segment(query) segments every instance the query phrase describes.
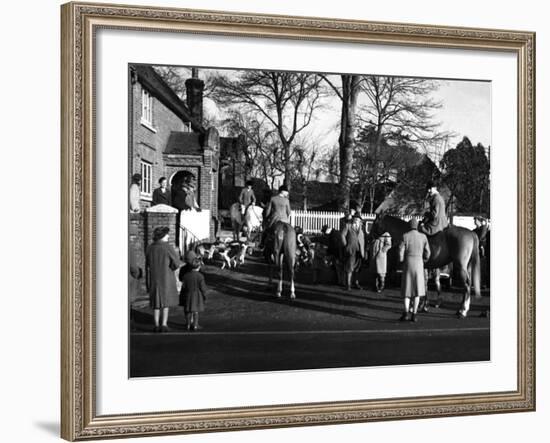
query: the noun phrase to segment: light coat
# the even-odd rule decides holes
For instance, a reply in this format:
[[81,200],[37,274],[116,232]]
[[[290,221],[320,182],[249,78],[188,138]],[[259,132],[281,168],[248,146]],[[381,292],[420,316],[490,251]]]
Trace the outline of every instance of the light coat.
[[373,242],[372,249],[372,261],[374,269],[377,274],[384,275],[387,273],[387,253],[391,248],[392,244],[391,237],[389,233],[386,232],[379,237]]
[[290,219],[291,211],[289,199],[279,194],[271,198],[264,212],[265,212],[267,218],[266,221],[266,228],[270,228],[278,221],[289,223]]
[[403,235],[403,239],[399,246],[399,253],[400,261],[403,262],[401,289],[401,296],[408,297],[425,296],[426,290],[425,286],[424,267],[424,262],[428,260],[431,254],[430,249],[426,235],[415,230],[411,230]]

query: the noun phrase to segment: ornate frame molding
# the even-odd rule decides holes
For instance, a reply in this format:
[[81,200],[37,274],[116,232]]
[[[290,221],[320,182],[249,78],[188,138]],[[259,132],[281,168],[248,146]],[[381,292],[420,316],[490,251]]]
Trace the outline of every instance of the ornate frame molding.
[[[254,14],[81,3],[68,3],[61,7],[62,25],[62,129],[62,208],[61,212],[62,248],[61,264],[62,268],[62,343],[61,378],[62,437],[70,441],[100,438],[327,424],[524,411],[535,410],[535,33],[528,32],[369,22],[334,19],[260,15]],[[95,410],[95,278],[94,111],[93,83],[94,31],[101,27],[162,32],[183,32],[298,39],[471,49],[513,52],[518,56],[518,381],[517,391],[461,395],[272,406],[109,416],[97,416]]]

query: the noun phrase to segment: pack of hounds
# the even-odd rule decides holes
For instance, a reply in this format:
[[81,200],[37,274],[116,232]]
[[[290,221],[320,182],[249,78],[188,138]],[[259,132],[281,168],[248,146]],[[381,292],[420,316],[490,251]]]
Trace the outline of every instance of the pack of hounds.
[[[249,243],[238,240],[232,240],[228,238],[223,241],[219,239],[211,243],[206,242],[198,244],[195,248],[195,252],[200,260],[204,263],[212,263],[216,258],[221,258],[221,269],[236,269],[245,264],[246,255],[252,253],[252,247]],[[297,265],[308,265],[312,263],[314,254],[315,253],[309,240],[305,246],[302,242],[302,236],[298,235]]]
[[214,242],[210,243],[201,243],[196,246],[195,251],[198,257],[204,262],[211,262],[218,257],[222,259],[221,269],[236,269],[244,264],[246,255],[250,247],[246,242],[228,239],[224,241],[218,239]]

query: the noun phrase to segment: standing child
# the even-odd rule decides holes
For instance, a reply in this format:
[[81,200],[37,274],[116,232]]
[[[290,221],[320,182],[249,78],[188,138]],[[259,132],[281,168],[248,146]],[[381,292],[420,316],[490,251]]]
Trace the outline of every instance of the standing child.
[[207,290],[203,274],[199,272],[200,268],[200,261],[196,258],[191,265],[191,270],[188,272],[180,273],[179,277],[182,284],[180,292],[180,306],[183,306],[187,321],[187,329],[199,330],[199,312],[204,311]]
[[372,260],[371,262],[375,268],[376,274],[376,290],[379,294],[384,290],[385,284],[385,279],[387,271],[387,253],[391,248],[392,245],[390,233],[385,232],[373,242],[372,249]]

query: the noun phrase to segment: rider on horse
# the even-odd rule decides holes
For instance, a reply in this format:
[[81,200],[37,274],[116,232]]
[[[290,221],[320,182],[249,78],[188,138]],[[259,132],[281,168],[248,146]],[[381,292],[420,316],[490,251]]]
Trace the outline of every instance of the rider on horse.
[[251,180],[248,180],[245,185],[240,194],[238,200],[240,204],[241,214],[245,215],[249,207],[255,205],[256,199],[252,186],[253,184]]
[[436,185],[432,180],[427,183],[427,200],[429,207],[428,211],[424,215],[423,222],[419,225],[418,230],[428,236],[432,236],[439,232],[444,230],[448,226],[448,222],[445,211],[445,203],[443,198],[438,191]]
[[278,194],[272,197],[269,202],[264,211],[264,224],[260,246],[261,249],[264,246],[266,237],[275,223],[279,221],[286,223],[290,222],[291,209],[289,199],[289,192],[287,186],[283,184],[280,186]]

